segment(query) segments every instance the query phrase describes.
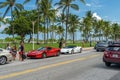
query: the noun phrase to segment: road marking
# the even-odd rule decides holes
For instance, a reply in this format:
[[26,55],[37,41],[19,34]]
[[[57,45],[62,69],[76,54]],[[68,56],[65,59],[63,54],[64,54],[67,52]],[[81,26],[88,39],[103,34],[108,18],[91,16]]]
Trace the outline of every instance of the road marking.
[[95,55],[91,55],[79,58],[75,59],[62,62],[59,62],[54,64],[43,66],[33,69],[29,69],[24,71],[18,72],[13,73],[1,76],[0,75],[0,79],[5,79],[10,78],[21,75],[33,72],[37,72],[36,71],[45,69],[54,67],[64,65],[64,64],[68,64],[74,62],[86,60],[92,58],[99,56],[101,54],[93,54]]

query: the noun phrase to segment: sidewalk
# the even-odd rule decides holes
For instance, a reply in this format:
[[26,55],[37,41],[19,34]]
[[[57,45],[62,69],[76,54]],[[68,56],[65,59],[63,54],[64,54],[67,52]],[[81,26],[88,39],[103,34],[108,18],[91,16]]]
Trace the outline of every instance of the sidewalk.
[[88,47],[86,48],[82,48],[84,52],[85,51],[90,50],[95,48],[93,47]]

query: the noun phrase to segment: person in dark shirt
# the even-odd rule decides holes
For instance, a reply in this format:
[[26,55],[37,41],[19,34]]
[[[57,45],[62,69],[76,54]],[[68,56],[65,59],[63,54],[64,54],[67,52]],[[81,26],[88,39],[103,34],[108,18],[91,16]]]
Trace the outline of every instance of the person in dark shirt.
[[59,48],[62,48],[62,40],[60,40],[59,44]]
[[22,56],[23,56],[24,52],[24,45],[22,41],[20,42],[19,51],[19,60],[22,61],[24,60]]

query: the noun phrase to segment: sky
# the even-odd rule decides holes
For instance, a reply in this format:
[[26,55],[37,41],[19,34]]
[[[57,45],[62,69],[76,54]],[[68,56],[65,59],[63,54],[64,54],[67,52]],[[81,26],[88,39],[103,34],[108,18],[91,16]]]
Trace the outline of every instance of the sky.
[[[94,16],[98,18],[99,19],[108,20],[106,21],[111,21],[113,23],[115,22],[120,23],[120,8],[119,10],[120,6],[120,0],[85,0],[86,4],[81,3],[80,0],[76,0],[74,3],[79,5],[80,10],[78,11],[76,11],[72,9],[70,9],[70,12],[77,15],[81,18],[85,16],[86,12],[90,10],[90,12],[91,10],[93,14],[94,12]],[[28,10],[35,9],[35,0],[30,0],[32,1],[28,3],[24,6],[26,10],[27,9]],[[7,26],[2,24],[2,28],[1,26],[0,31],[4,29],[4,27],[5,27]],[[0,9],[0,13],[4,13],[5,9],[4,7],[4,9]],[[22,3],[24,0],[16,0],[16,2]],[[59,0],[53,0],[53,4],[56,4],[54,3],[59,2]],[[5,16],[8,17],[10,16],[10,13],[9,13]],[[5,0],[0,0],[0,2],[3,2],[7,0]],[[59,14],[60,14],[60,12],[56,13]],[[53,7],[55,8],[58,6]],[[0,16],[2,16],[1,14]]]

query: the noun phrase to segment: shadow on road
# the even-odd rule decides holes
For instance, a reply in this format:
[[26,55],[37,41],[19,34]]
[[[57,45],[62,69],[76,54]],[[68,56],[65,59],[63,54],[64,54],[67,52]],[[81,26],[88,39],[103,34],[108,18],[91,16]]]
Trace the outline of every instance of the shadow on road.
[[98,64],[93,67],[104,69],[111,70],[118,70],[116,71],[120,70],[120,64],[113,64],[109,67],[108,67],[103,63],[99,64]]

